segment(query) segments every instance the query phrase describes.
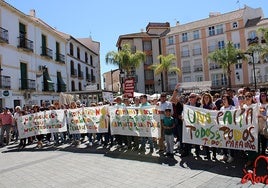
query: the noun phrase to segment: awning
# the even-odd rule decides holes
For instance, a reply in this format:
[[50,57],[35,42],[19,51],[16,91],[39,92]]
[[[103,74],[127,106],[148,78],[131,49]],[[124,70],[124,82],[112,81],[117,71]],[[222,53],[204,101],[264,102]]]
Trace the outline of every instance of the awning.
[[44,70],[43,74],[44,78],[44,80],[48,82],[49,83],[53,83],[51,78],[50,78],[49,74],[47,70]]

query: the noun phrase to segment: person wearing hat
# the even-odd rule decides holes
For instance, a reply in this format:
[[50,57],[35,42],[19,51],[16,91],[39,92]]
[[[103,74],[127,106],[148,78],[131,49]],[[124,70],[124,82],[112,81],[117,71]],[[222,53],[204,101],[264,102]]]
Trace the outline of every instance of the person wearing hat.
[[10,139],[10,132],[12,127],[13,121],[13,117],[9,110],[10,109],[6,107],[2,110],[4,111],[0,114],[1,126],[1,136],[0,134],[1,138],[0,145],[3,146],[4,144],[4,135],[6,132],[6,145],[9,145]]

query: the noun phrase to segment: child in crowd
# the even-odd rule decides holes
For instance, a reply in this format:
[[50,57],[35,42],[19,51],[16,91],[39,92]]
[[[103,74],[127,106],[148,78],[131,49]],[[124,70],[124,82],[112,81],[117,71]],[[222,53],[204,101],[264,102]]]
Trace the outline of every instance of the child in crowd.
[[171,109],[167,108],[166,110],[165,108],[165,116],[163,120],[163,126],[165,138],[166,144],[166,155],[172,157],[173,159],[174,155],[173,157],[174,140],[173,130],[175,126],[175,122],[173,117],[171,115]]

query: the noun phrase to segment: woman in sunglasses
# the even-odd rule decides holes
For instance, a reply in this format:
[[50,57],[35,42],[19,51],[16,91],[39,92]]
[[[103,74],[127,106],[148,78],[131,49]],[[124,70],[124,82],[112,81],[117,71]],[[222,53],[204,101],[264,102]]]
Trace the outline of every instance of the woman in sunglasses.
[[[253,93],[249,92],[246,92],[245,95],[245,104],[243,106],[244,109],[246,109],[250,107],[251,105],[255,103],[255,99],[253,97]],[[257,156],[257,152],[253,151],[247,151],[247,161],[245,165],[246,168],[250,166],[252,166],[252,165],[254,161]]]
[[[234,104],[231,97],[227,94],[224,94],[222,97],[222,107],[220,109],[221,111],[234,110],[235,108],[236,107],[232,104]],[[230,163],[234,161],[234,150],[232,149],[223,149],[223,158],[220,160],[228,163]]]

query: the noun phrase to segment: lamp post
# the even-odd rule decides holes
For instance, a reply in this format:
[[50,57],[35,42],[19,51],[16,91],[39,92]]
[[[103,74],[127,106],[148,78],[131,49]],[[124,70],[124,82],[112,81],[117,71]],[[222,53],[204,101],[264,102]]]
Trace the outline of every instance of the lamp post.
[[256,77],[255,64],[254,53],[252,52],[244,52],[244,54],[250,55],[252,58],[253,68],[253,72],[254,86],[255,92],[257,89]]

